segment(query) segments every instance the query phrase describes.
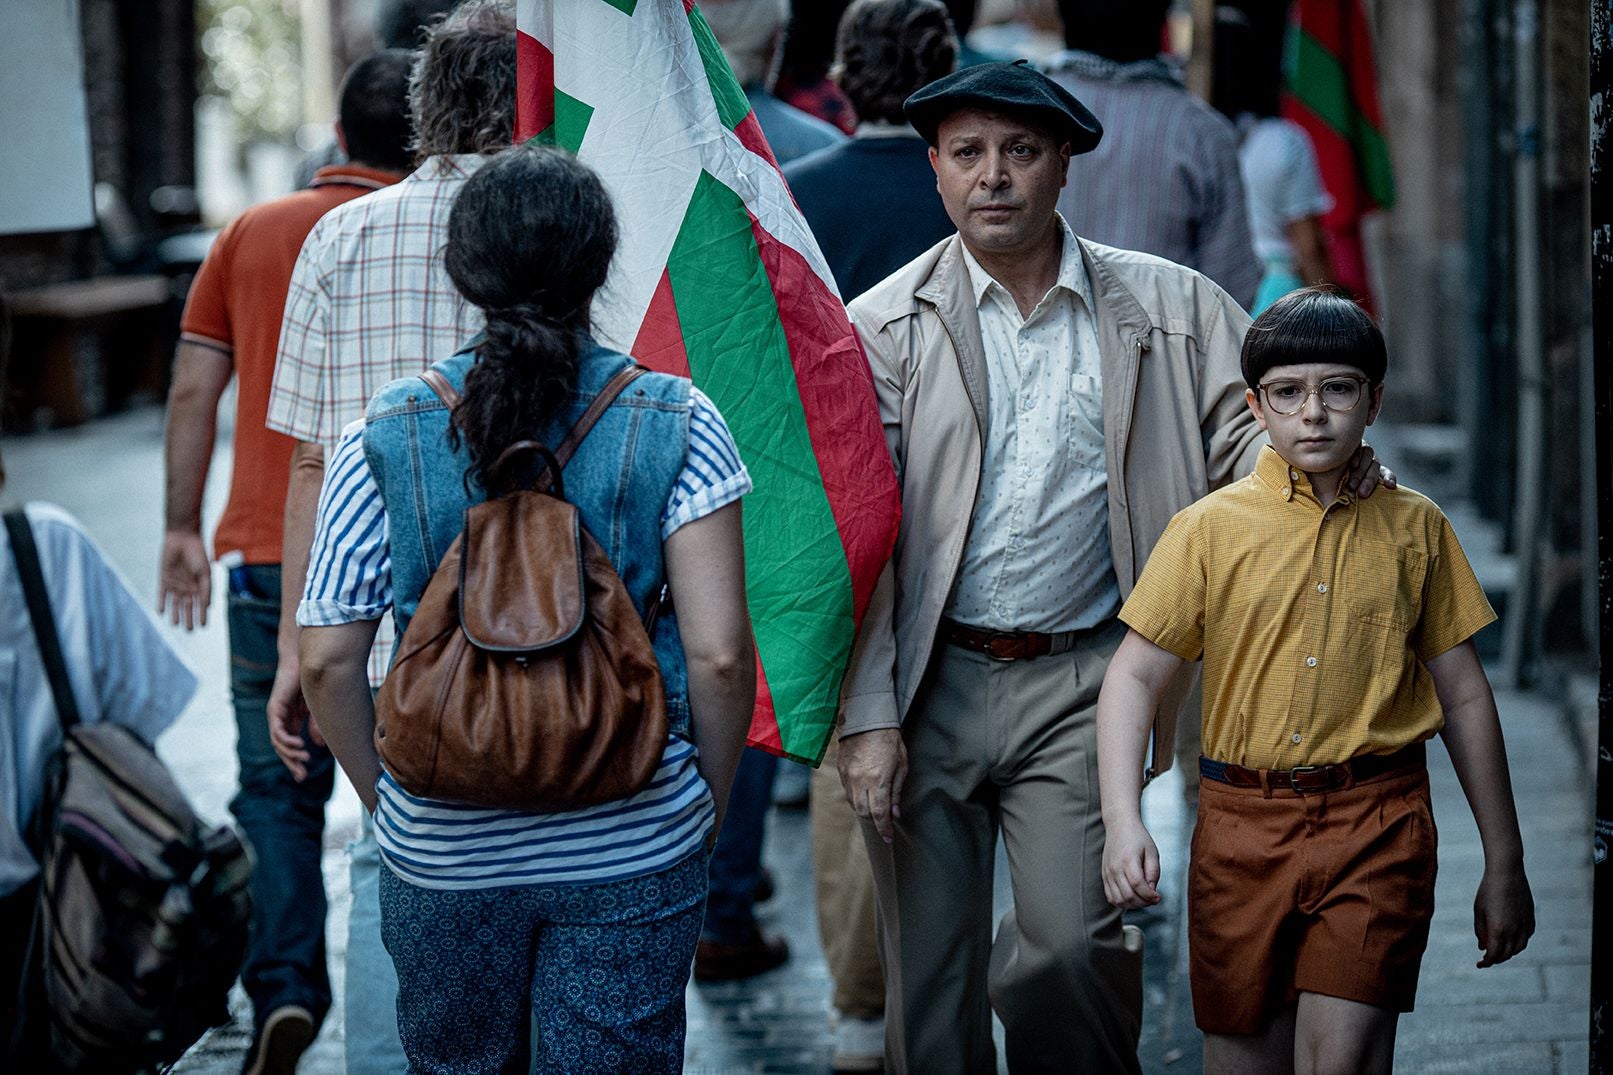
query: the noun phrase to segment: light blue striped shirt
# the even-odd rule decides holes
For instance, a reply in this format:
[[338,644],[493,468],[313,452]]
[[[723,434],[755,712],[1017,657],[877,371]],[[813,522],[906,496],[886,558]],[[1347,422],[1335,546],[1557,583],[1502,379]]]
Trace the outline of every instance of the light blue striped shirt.
[[[714,808],[692,743],[670,736],[659,767],[647,788],[628,798],[578,810],[544,814],[484,809],[420,798],[405,792],[384,770],[377,783],[379,801],[374,820],[378,845],[393,871],[420,887],[463,889],[542,884],[594,884],[646,875],[670,866],[703,846],[714,822]],[[346,427],[326,469],[307,581],[296,619],[301,626],[330,626],[380,618],[390,610],[393,601],[386,511],[362,450],[363,420]],[[691,387],[690,439],[686,461],[660,519],[662,537],[743,497],[753,487],[724,419],[706,394]]]

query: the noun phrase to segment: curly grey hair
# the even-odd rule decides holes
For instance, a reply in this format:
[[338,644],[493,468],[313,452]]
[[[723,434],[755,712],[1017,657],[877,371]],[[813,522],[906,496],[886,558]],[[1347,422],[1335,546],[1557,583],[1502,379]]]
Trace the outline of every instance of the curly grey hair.
[[417,161],[444,154],[493,153],[513,142],[517,75],[515,15],[512,0],[466,0],[429,30],[411,77],[409,93],[415,136],[413,146]]

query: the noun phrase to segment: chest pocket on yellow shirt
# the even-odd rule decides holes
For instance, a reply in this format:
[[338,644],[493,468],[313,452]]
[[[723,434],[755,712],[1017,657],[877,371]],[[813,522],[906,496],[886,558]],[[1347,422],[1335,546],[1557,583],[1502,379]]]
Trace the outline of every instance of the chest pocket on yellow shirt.
[[1346,583],[1353,592],[1350,603],[1356,618],[1366,623],[1395,630],[1403,634],[1409,633],[1420,620],[1424,585],[1428,568],[1428,557],[1419,551],[1388,543],[1363,540],[1347,553],[1352,561]]
[[1100,471],[1105,469],[1103,422],[1103,405],[1100,380],[1096,377],[1083,374],[1072,374],[1070,378],[1069,419],[1068,435],[1071,458],[1079,465]]

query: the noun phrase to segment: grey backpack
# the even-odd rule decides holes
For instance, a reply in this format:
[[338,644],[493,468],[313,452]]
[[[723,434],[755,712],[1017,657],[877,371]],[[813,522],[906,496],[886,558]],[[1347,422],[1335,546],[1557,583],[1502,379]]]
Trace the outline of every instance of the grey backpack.
[[228,1019],[226,997],[244,959],[250,911],[251,855],[233,829],[204,827],[152,747],[125,728],[109,721],[80,723],[29,523],[20,510],[4,516],[65,740],[51,763],[33,829],[42,867],[35,919],[10,1046],[13,1071],[33,1070],[36,1062],[64,1071],[108,1073],[148,1070],[177,1059],[206,1029]]

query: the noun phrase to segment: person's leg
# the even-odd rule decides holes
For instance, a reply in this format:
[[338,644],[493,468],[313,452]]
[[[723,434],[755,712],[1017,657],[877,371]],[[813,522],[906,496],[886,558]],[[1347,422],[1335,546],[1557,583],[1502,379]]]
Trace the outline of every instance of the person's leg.
[[992,879],[997,828],[995,796],[987,778],[993,760],[985,721],[992,664],[983,657],[943,645],[902,727],[909,765],[894,842],[885,845],[869,821],[860,823],[876,886],[880,954],[886,980],[886,1060],[889,1071],[914,1073],[995,1072],[996,1063],[985,977],[991,941]]
[[538,1052],[536,1070],[543,1075],[621,1072],[673,1074],[682,1070],[686,1024],[685,995],[693,953],[700,933],[706,869],[703,855],[697,854],[657,874],[631,880],[593,886],[547,886],[537,891],[546,922],[539,936],[531,985],[531,1007],[537,1018]]
[[1293,1035],[1293,1069],[1297,1075],[1388,1075],[1392,1070],[1398,1011],[1326,995],[1302,992],[1299,997]]
[[399,976],[383,942],[379,886],[382,876],[391,873],[381,862],[368,812],[364,812],[360,837],[349,845],[351,901],[345,970],[345,1054],[347,1075],[395,1075],[405,1067],[404,1051],[400,1040],[398,1008]]
[[1102,675],[1124,629],[1113,625],[1080,642],[1072,652],[1001,667],[999,692],[990,709],[992,732],[1009,745],[992,778],[999,783],[1003,832],[1013,883],[1014,907],[1000,924],[991,957],[991,1000],[1004,1025],[1009,1066],[1014,1072],[1136,1071],[1142,1004],[1141,951],[1128,946],[1119,913],[1105,898],[1101,873],[1104,836],[1097,781],[1095,708]]
[[694,973],[700,981],[747,977],[773,968],[786,960],[789,951],[782,939],[761,932],[754,916],[755,893],[760,880],[766,815],[772,800],[772,785],[779,758],[754,748],[746,748],[736,771],[724,823],[709,860],[709,892]]
[[855,814],[845,797],[837,768],[837,744],[831,743],[821,765],[812,775],[810,818],[817,917],[821,941],[832,984],[832,1006],[843,1015],[864,1019],[882,1016],[884,1008],[884,977],[878,961],[873,876]]
[[254,850],[256,865],[252,881],[252,918],[248,952],[241,976],[259,1028],[274,1009],[291,1004],[307,1010],[317,1027],[331,1004],[325,941],[326,900],[321,864],[325,804],[333,788],[334,766],[329,751],[313,746],[306,779],[298,783],[273,750],[268,735],[266,703],[277,665],[276,641],[279,619],[279,567],[248,566],[233,571],[226,601],[231,655],[230,682],[237,729],[239,788],[229,806]]
[[1278,1014],[1269,1026],[1257,1034],[1241,1035],[1205,1033],[1204,1037],[1203,1058],[1203,1075],[1295,1075],[1295,1007],[1290,1005]]
[[413,1075],[526,1075],[530,1059],[530,1014],[528,997],[540,920],[535,889],[513,888],[462,891],[422,888],[404,881],[383,864],[377,879],[383,941],[397,969],[396,1020],[407,1062],[392,1060],[382,1068],[393,1075],[406,1069]]
[[819,768],[811,774],[810,819],[818,928],[831,983],[831,1001],[835,1013],[833,1066],[838,1070],[878,1070],[883,1058],[884,977],[878,959],[873,876],[855,813],[847,802],[837,770],[837,744],[832,740]]

